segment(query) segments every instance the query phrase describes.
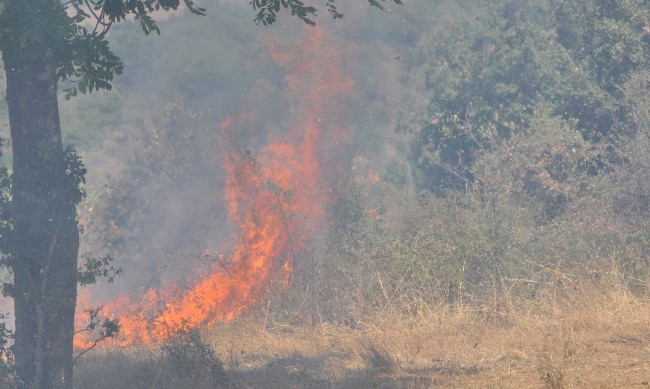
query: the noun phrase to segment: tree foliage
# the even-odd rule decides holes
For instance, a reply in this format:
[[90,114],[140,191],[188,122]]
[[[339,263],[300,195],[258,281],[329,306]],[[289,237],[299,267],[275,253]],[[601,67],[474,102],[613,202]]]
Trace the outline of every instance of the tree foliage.
[[434,36],[421,47],[429,53],[426,84],[430,92],[431,100],[425,122],[416,129],[412,147],[421,186],[440,194],[448,188],[463,188],[474,181],[472,165],[479,154],[493,150],[516,133],[526,131],[540,104],[550,107],[551,113],[567,120],[575,120],[577,129],[588,141],[615,143],[625,132],[619,125],[626,120],[627,114],[619,87],[631,71],[646,68],[650,63],[650,28],[648,24],[650,13],[647,1],[611,2],[590,1],[578,3],[567,1],[518,2],[505,0],[491,3],[478,19],[460,23],[443,39]]

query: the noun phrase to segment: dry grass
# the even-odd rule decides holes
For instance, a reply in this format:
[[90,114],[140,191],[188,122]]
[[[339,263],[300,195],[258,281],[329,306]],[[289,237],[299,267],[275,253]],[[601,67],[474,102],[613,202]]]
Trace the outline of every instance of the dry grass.
[[[467,306],[434,306],[415,318],[384,312],[366,320],[357,328],[329,325],[307,326],[277,324],[262,326],[250,317],[217,326],[204,335],[204,341],[211,346],[224,364],[232,387],[245,388],[571,388],[646,388],[650,379],[650,298],[636,296],[614,283],[607,285],[588,283],[561,290],[549,289],[534,301],[527,301]],[[91,360],[102,357],[98,353],[78,368],[77,375],[81,378],[88,375],[129,377],[129,373],[102,370]]]

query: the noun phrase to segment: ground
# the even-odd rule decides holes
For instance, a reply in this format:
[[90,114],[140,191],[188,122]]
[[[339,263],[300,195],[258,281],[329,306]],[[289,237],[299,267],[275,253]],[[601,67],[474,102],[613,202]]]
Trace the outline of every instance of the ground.
[[[485,305],[428,307],[415,315],[405,316],[388,310],[353,325],[286,323],[274,322],[260,314],[253,314],[202,331],[202,339],[223,363],[231,387],[246,388],[650,388],[650,300],[645,294],[640,297],[623,290],[592,290],[561,297],[550,294],[537,300],[498,306]],[[139,346],[131,349],[95,351],[79,364],[77,371],[78,388],[84,388],[89,377],[112,377],[105,387],[140,387],[151,378],[126,371],[139,365],[156,365],[154,347]],[[199,377],[202,373],[196,366],[204,364],[199,357],[183,382],[184,387],[215,387]],[[167,373],[170,368],[160,364],[151,376]],[[177,378],[166,378],[168,385]],[[165,386],[152,383],[151,387]]]

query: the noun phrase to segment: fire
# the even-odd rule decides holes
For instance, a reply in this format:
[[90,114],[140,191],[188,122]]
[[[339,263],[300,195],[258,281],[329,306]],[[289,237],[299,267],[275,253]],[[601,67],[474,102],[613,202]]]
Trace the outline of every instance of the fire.
[[[324,171],[335,171],[332,166],[341,163],[336,154],[345,142],[346,127],[341,124],[346,108],[341,97],[353,87],[353,82],[346,76],[343,64],[337,53],[342,50],[331,42],[322,28],[309,28],[306,39],[288,49],[273,41],[265,42],[270,58],[287,68],[286,86],[291,102],[292,129],[255,153],[241,150],[226,141],[222,146],[223,164],[227,174],[224,197],[228,205],[229,221],[240,230],[233,240],[239,242],[227,259],[217,261],[210,272],[194,282],[190,290],[182,291],[172,287],[161,290],[147,290],[136,305],[125,296],[105,304],[104,308],[110,317],[118,317],[122,328],[117,345],[127,345],[139,342],[147,344],[159,342],[176,333],[234,318],[265,297],[271,288],[288,285],[293,269],[293,263],[309,238],[309,232],[325,224],[326,208],[334,190],[335,174],[328,176]],[[249,115],[226,118],[217,127],[235,139],[239,123]],[[92,339],[83,332],[74,338],[78,350],[92,345]]]

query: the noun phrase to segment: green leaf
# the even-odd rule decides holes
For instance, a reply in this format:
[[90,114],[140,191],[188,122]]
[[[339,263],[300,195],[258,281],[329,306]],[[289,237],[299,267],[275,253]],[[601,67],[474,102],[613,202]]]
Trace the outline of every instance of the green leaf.
[[377,7],[378,8],[382,10],[384,10],[384,8],[382,4],[381,4],[376,0],[368,0],[371,6]]

